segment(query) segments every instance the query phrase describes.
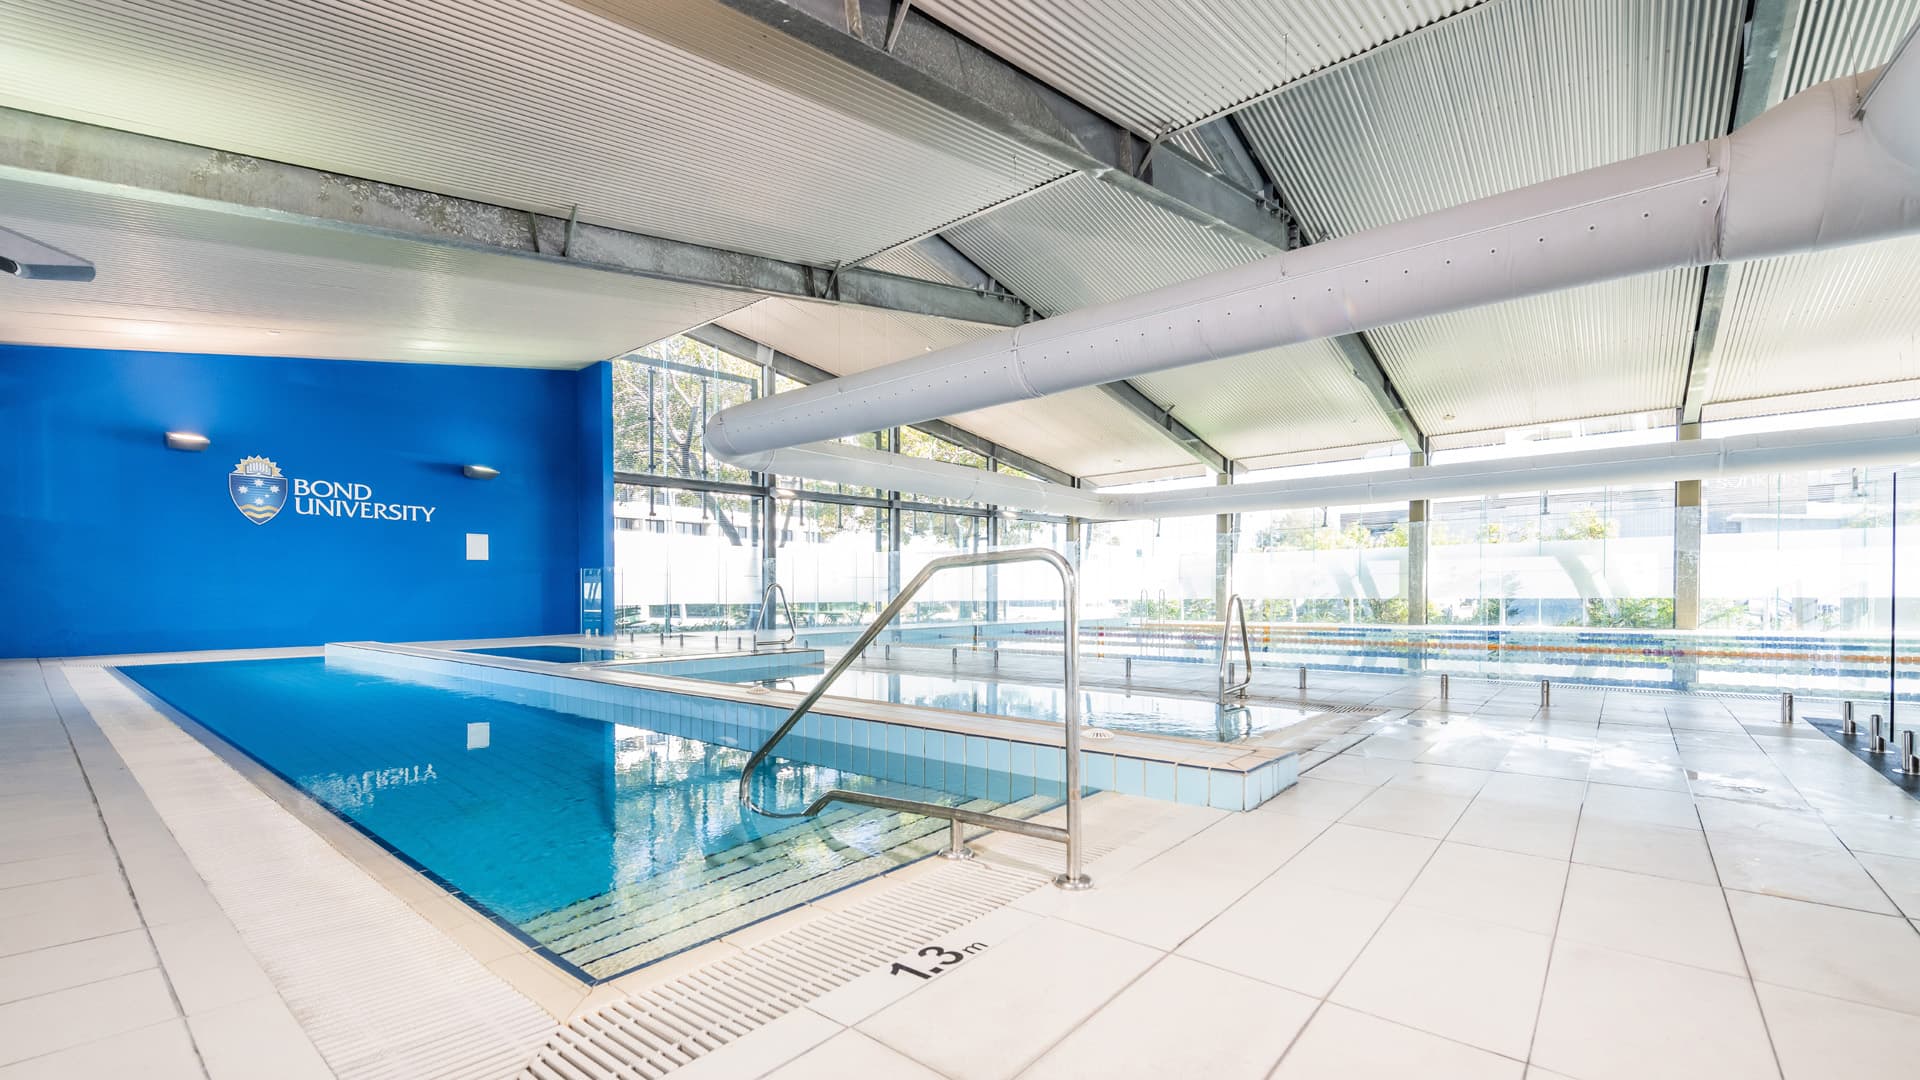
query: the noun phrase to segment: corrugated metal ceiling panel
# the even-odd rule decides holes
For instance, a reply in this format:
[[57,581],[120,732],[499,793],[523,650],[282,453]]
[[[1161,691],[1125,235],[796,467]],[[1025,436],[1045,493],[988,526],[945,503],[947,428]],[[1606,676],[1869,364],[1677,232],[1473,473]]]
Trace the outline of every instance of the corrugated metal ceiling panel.
[[1474,0],[1061,0],[1038,5],[1028,0],[916,0],[915,6],[1050,85],[1142,134],[1156,135],[1206,116],[1475,4]]
[[1370,332],[1368,337],[1425,433],[1434,436],[1674,407],[1682,394],[1699,299],[1700,271],[1684,271],[1641,276],[1395,325]]
[[877,271],[964,287],[970,287],[971,283],[960,278],[920,251],[916,245],[907,245],[878,254],[865,260],[860,264]]
[[[1004,208],[969,221],[945,233],[949,240],[1014,292],[1043,312],[1055,313],[1136,294],[1260,257],[1263,253],[1220,236],[1086,177],[1070,177]],[[1160,405],[1172,404],[1181,420],[1232,458],[1251,457],[1392,439],[1392,433],[1332,345],[1316,343],[1155,374],[1133,381]]]
[[1219,235],[1122,192],[1115,186],[1078,174],[1055,183],[1006,206],[947,229],[945,238],[1016,294],[1043,313],[1052,314],[1131,295],[1259,257],[1263,252]]
[[598,13],[553,0],[22,0],[0,0],[0,104],[180,141],[562,216],[577,203],[583,220],[719,247],[823,264],[856,258],[1014,195],[1063,172],[1042,157],[724,9],[698,0],[597,0]]
[[[1728,121],[1743,3],[1738,0],[1504,0],[1468,12],[1300,83],[1240,113],[1244,128],[1296,211],[1319,236],[1348,234],[1613,161],[1718,134]],[[1689,351],[1700,272],[1688,271],[1556,294],[1371,332],[1369,338],[1424,430],[1433,434],[1677,406]]]
[[118,196],[95,195],[0,179],[0,223],[96,262],[99,276],[93,283],[25,282],[0,277],[0,341],[59,346],[375,360],[576,368],[664,338],[750,301],[749,296],[476,251],[388,238],[352,230],[330,230]]
[[[1089,389],[1032,401],[1025,401],[945,418],[985,438],[1079,476],[1097,480],[1108,475],[1197,464],[1145,422],[1098,391]],[[718,324],[839,376],[987,336],[997,329],[930,317],[833,306],[772,297],[716,320]]]
[[[1745,264],[1731,268],[1709,402],[1716,404],[1920,378],[1920,240],[1910,238]],[[1911,388],[1887,387],[1885,401],[1911,396]]]
[[1394,442],[1395,434],[1334,345],[1323,341],[1258,352],[1133,379],[1136,386],[1227,456],[1257,468],[1302,451]]
[[1920,18],[1920,0],[1802,0],[1793,40],[1793,51],[1784,90],[1786,96],[1823,81],[1875,67],[1888,61],[1907,30]]
[[[1914,398],[1920,371],[1920,240],[1905,239],[1731,267],[1705,415],[1715,419]],[[1885,63],[1920,13],[1920,0],[1847,0],[1802,4],[1784,92]]]

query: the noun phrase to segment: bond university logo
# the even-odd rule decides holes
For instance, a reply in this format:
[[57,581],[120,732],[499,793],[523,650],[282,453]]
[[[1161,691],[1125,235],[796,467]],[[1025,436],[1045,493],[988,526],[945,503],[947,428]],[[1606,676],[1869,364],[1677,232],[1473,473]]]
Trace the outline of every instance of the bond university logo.
[[288,483],[275,463],[263,457],[249,456],[238,463],[228,479],[230,497],[238,510],[255,524],[263,524],[275,517],[285,504],[288,493]]
[[431,525],[437,506],[376,499],[374,487],[363,482],[340,480],[314,480],[285,476],[275,462],[262,456],[250,456],[239,462],[228,478],[229,494],[236,508],[251,522],[262,525],[289,507],[293,516],[354,519],[361,521]]

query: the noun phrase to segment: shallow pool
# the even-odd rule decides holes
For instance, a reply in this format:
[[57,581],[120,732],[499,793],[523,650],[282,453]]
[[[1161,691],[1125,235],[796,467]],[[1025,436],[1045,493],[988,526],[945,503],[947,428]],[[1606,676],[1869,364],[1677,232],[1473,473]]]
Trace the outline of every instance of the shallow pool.
[[[344,668],[314,658],[128,667],[121,673],[222,737],[557,960],[593,980],[606,978],[876,874],[937,848],[943,821],[838,807],[811,821],[774,820],[742,811],[735,788],[748,751],[642,726],[614,723]],[[928,771],[926,785],[910,785],[813,763],[797,740],[759,771],[757,793],[762,804],[791,808],[834,786],[950,803],[967,802],[966,785]],[[1058,800],[1029,781],[1008,791],[1032,813]]]

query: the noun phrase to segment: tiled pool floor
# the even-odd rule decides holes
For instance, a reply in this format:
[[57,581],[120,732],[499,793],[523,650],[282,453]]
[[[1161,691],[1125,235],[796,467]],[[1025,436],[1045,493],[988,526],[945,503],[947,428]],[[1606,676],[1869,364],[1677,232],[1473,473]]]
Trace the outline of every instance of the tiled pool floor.
[[[1088,866],[1097,888],[1077,895],[1038,888],[975,925],[937,931],[939,943],[979,941],[983,948],[933,979],[889,975],[882,956],[867,975],[755,1018],[683,1072],[686,1076],[1403,1076],[1414,1061],[1426,1076],[1877,1078],[1912,1074],[1906,1031],[1920,1014],[1920,805],[1805,724],[1781,726],[1774,701],[1559,689],[1545,711],[1533,686],[1460,686],[1440,708],[1431,678],[1326,678],[1321,693],[1391,710],[1354,745],[1305,751],[1314,766],[1301,783],[1250,814],[1105,797],[1090,804],[1090,825],[1119,841]],[[109,676],[69,663],[81,709],[55,709],[33,664],[7,666],[0,759],[9,817],[42,826],[0,834],[0,1075],[98,1075],[256,1076],[261,1060],[310,1062],[275,1075],[375,1075],[366,1049],[401,1036],[379,1027],[381,1013],[449,981],[448,969],[420,972],[407,949],[337,936],[325,979],[379,988],[381,1006],[313,992],[314,969],[289,977],[302,935],[261,933],[260,923],[324,925],[327,900],[308,896],[271,915],[248,903],[206,851],[221,842],[261,865],[317,858],[193,761],[197,746],[165,739],[164,722],[115,700]],[[847,907],[910,885],[888,877],[587,995],[583,988],[558,1012],[580,1018],[547,1040],[548,1053],[619,1016],[646,1023],[666,980],[704,982],[710,966],[752,956],[794,935],[844,923]],[[121,853],[110,875],[139,902],[125,928],[77,903],[30,903],[5,894],[43,886],[56,865],[104,870],[106,853]],[[242,953],[171,945],[166,925],[193,921],[195,886],[239,935]],[[176,833],[194,872],[185,879],[144,857]],[[1057,858],[1011,837],[979,841],[988,858]],[[910,878],[966,882],[989,866],[916,866]],[[138,931],[144,948],[116,961],[105,940]],[[433,901],[398,879],[390,893],[425,915]],[[1107,807],[1145,807],[1139,826],[1118,832]],[[469,933],[428,919],[418,924],[446,944]],[[273,1056],[304,1044],[325,1060]],[[514,965],[505,955],[485,965],[503,979]],[[100,711],[112,745],[84,719]],[[151,793],[148,819],[127,813]],[[77,935],[54,945],[48,925]]]

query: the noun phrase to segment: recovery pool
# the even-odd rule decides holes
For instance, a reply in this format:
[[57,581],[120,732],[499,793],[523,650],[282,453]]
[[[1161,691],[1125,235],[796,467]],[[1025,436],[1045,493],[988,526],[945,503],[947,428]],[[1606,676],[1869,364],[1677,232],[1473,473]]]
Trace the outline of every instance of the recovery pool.
[[[688,736],[686,718],[663,710],[634,723],[617,723],[303,659],[132,666],[120,673],[282,777],[552,959],[592,982],[613,976],[939,850],[944,821],[857,808],[834,808],[807,822],[776,820],[743,812],[735,788],[750,747]],[[804,739],[790,737],[757,776],[756,796],[764,805],[794,807],[835,786],[1026,816],[1058,804],[1061,786],[1017,770],[902,762],[828,752]]]

